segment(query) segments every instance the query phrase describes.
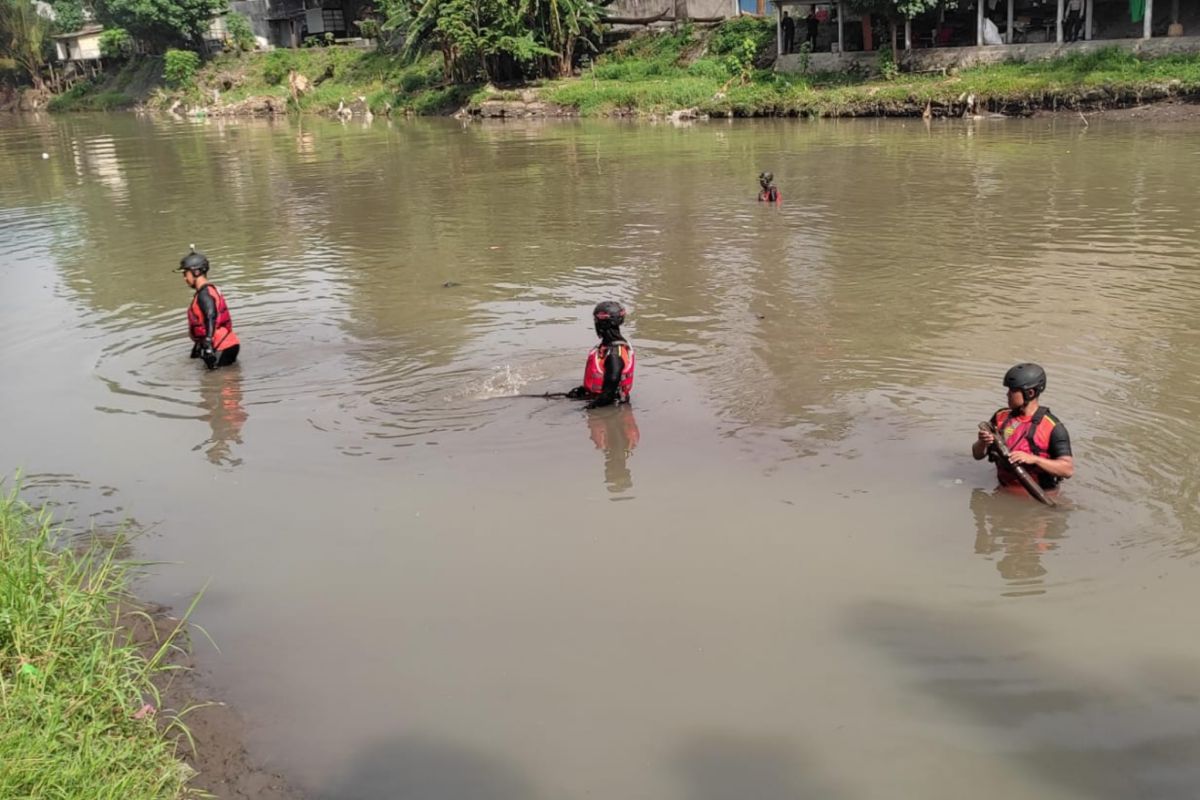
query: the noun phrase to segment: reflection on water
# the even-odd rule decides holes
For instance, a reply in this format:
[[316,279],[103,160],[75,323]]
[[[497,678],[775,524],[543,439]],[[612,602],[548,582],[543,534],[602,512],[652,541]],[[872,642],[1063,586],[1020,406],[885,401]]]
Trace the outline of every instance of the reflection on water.
[[604,452],[604,482],[610,492],[616,495],[623,494],[633,488],[633,479],[627,462],[640,440],[640,434],[632,406],[625,404],[596,409],[586,412],[590,437],[596,448]]
[[[940,796],[1074,798],[1097,787],[1074,770],[1106,767],[1109,751],[1140,788],[1171,783],[1200,758],[1183,712],[1122,698],[1116,715],[1100,700],[1143,667],[1142,654],[1185,665],[1200,662],[1200,645],[1174,610],[1200,602],[1193,566],[1200,549],[1200,231],[1196,227],[1197,128],[1049,118],[1020,121],[742,123],[679,127],[598,123],[475,125],[442,120],[344,126],[320,120],[171,122],[129,115],[0,118],[0,472],[28,468],[33,498],[53,500],[82,524],[133,514],[156,523],[137,555],[180,565],[150,574],[143,587],[148,599],[172,604],[212,579],[198,617],[223,648],[209,659],[221,691],[253,720],[257,748],[319,795],[366,796],[390,782],[466,795],[584,797]],[[1070,428],[1077,466],[1067,510],[993,492],[995,472],[966,451],[980,417],[998,406],[1005,369],[1026,359],[1047,367],[1052,404]],[[635,411],[513,397],[576,386],[597,298],[625,302],[640,361]],[[207,252],[251,358],[210,375],[189,358],[177,261],[190,242]],[[770,170],[788,202],[765,210],[750,191],[759,171]],[[1044,758],[1021,745],[1029,728],[1081,748]],[[1087,663],[1088,701],[1063,707],[1079,663]],[[859,615],[868,597],[932,612]],[[985,636],[958,635],[958,609],[972,609]],[[215,492],[222,498],[222,526],[205,513]]]
[[206,412],[204,416],[211,429],[211,436],[193,449],[204,451],[209,461],[214,464],[234,467],[242,465],[242,459],[234,455],[233,444],[242,445],[242,429],[248,417],[242,398],[242,373],[240,365],[235,364],[203,375],[200,379],[201,403]]
[[999,488],[989,491],[976,489],[971,492],[970,505],[975,521],[975,552],[994,561],[998,571],[1007,584],[1006,596],[1022,596],[1043,594],[1045,590],[1043,578],[1047,573],[1046,561],[1059,546],[1059,542],[1067,533],[1069,515],[1064,507],[1047,508],[1038,504],[1026,495],[1017,493],[1007,488]]

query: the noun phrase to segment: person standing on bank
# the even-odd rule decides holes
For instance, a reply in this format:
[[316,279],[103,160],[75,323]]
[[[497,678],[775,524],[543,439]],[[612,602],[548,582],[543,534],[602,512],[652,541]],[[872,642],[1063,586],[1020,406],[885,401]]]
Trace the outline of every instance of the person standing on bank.
[[180,262],[178,270],[182,272],[186,283],[195,293],[187,312],[189,335],[193,342],[190,358],[201,358],[209,369],[231,365],[236,361],[240,350],[240,342],[233,330],[230,314],[225,300],[217,287],[208,280],[209,261],[205,255],[196,251],[193,245],[190,251]]
[[796,28],[795,19],[785,10],[781,21],[782,39],[782,52],[785,54],[791,54],[794,50],[795,32]]
[[996,437],[981,429],[972,447],[972,455],[977,461],[987,457],[996,463],[998,481],[1005,486],[1020,485],[1010,464],[1022,465],[1043,489],[1056,489],[1061,480],[1069,478],[1074,474],[1074,465],[1068,431],[1063,424],[1053,415],[1048,407],[1040,406],[1039,398],[1046,388],[1046,373],[1038,364],[1022,363],[1011,368],[1005,375],[1003,384],[1007,389],[1007,406],[992,415],[990,422],[1011,452],[1009,463],[1002,462],[988,451]]
[[594,329],[600,341],[589,354],[586,361],[583,384],[566,393],[567,398],[589,400],[586,408],[590,409],[629,402],[634,380],[635,360],[633,348],[620,332],[620,325],[625,321],[626,309],[617,301],[602,301],[596,305],[593,311]]

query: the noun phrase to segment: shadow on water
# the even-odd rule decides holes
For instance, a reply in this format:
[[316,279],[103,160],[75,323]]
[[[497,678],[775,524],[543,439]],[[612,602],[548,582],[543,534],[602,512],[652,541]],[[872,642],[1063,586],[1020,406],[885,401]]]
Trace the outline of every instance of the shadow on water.
[[527,777],[512,764],[496,757],[479,753],[463,746],[412,735],[401,735],[375,743],[351,760],[344,773],[325,788],[315,793],[314,800],[536,800],[538,793]]
[[211,428],[209,439],[195,446],[194,450],[203,450],[209,462],[215,465],[235,467],[242,465],[242,459],[234,454],[233,445],[243,444],[242,429],[248,417],[243,401],[241,368],[236,364],[201,376],[200,387],[200,405],[205,412],[203,416]]
[[[640,440],[640,434],[633,410],[628,404],[588,411],[587,416],[589,435],[596,448],[604,452],[604,482],[612,495],[622,495],[633,488],[633,478],[627,462]],[[614,500],[626,498],[613,497]]]
[[851,611],[848,628],[896,662],[903,688],[926,695],[965,720],[968,730],[956,726],[944,734],[958,741],[979,740],[996,757],[1043,782],[1093,800],[1194,797],[1200,777],[1200,664],[1155,661],[1139,663],[1137,683],[1114,683],[1095,676],[1087,665],[1064,663],[1040,654],[1037,634],[980,610],[953,612],[902,604],[872,603]]
[[724,733],[711,733],[693,739],[681,749],[674,763],[683,780],[686,800],[837,800],[847,795],[832,788],[815,767],[804,761],[793,743],[783,738],[768,736],[749,736]]
[[1044,562],[1059,546],[1059,542],[1066,536],[1069,515],[1065,509],[1047,509],[1025,496],[1015,496],[1013,492],[999,488],[992,491],[976,489],[971,493],[970,506],[975,524],[975,553],[995,561],[997,570],[1008,586],[1003,595],[1013,597],[1044,594],[1047,590],[1044,579],[1048,571]]

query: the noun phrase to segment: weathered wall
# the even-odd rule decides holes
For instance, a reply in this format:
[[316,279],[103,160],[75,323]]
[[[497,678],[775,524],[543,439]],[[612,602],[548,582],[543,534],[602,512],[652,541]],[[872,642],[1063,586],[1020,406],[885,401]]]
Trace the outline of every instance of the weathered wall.
[[272,44],[281,44],[277,42],[271,42],[271,35],[270,26],[267,20],[269,15],[269,0],[234,0],[230,3],[231,11],[241,14],[249,19],[255,37]]
[[[616,0],[605,10],[608,15],[622,17],[652,17],[666,10],[670,17],[676,7],[676,0]],[[686,0],[687,16],[693,18],[734,17],[739,13],[736,0]],[[681,6],[685,0],[680,0]]]
[[[1159,55],[1200,52],[1200,36],[1172,38],[1103,40],[1065,44],[1046,43],[1005,46],[918,49],[901,53],[901,60],[905,68],[919,71],[971,66],[978,64],[995,63],[1011,60],[1037,61],[1050,59],[1071,53],[1088,52],[1115,46],[1140,54]],[[810,56],[809,71],[842,71],[855,64],[872,70],[878,62],[878,54],[874,52],[849,52],[840,54],[832,53],[814,53]],[[775,69],[781,72],[795,72],[799,70],[798,55],[785,55],[777,59]]]

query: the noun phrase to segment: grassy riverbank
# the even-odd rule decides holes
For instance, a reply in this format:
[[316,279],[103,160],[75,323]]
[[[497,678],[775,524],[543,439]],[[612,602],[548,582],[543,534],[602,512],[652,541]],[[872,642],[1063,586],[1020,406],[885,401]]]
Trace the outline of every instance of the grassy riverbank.
[[[383,52],[328,48],[277,51],[241,56],[222,56],[205,65],[190,87],[146,90],[146,77],[154,69],[142,61],[54,100],[52,110],[121,108],[135,103],[186,113],[219,114],[331,113],[341,106],[349,114],[440,114],[466,108],[487,115],[575,113],[586,116],[661,115],[684,109],[715,116],[864,116],[962,113],[967,98],[974,94],[981,109],[1016,114],[1051,108],[1105,109],[1177,97],[1200,98],[1200,54],[1144,59],[1116,48],[1072,55],[1052,61],[981,66],[946,74],[897,74],[890,80],[862,72],[783,75],[770,70],[771,29],[761,22],[743,18],[708,32],[690,28],[635,37],[601,55],[577,77],[516,87],[464,86],[444,82],[439,55],[411,65]],[[288,81],[290,70],[304,76],[309,86],[294,99]]]
[[84,552],[60,545],[46,516],[36,515],[13,494],[0,497],[0,797],[69,800],[144,800],[186,797],[189,768],[176,758],[176,745],[149,714],[139,714],[146,703],[161,706],[153,679],[162,672],[167,643],[148,659],[117,622],[117,607],[125,605],[128,571],[116,561],[112,546],[96,545]]

